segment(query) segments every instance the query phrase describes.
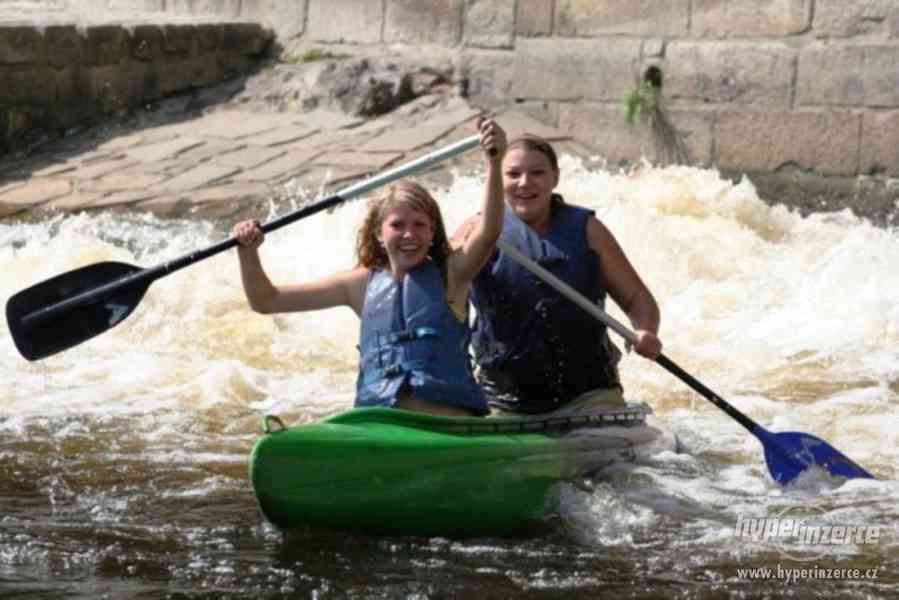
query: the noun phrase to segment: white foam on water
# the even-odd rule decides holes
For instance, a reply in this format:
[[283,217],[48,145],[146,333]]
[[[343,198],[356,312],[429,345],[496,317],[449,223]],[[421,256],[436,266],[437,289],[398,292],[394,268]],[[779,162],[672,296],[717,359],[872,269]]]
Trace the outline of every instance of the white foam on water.
[[[561,192],[570,202],[590,206],[611,230],[659,302],[662,313],[661,336],[668,356],[743,412],[773,431],[797,430],[819,436],[887,481],[827,485],[810,492],[780,489],[769,477],[759,442],[736,422],[660,367],[631,354],[620,364],[627,398],[652,404],[659,424],[678,433],[691,457],[662,452],[636,478],[618,478],[611,489],[572,500],[568,516],[586,538],[602,544],[640,546],[651,528],[688,527],[696,545],[723,552],[734,545],[723,533],[742,506],[774,510],[787,499],[798,499],[829,511],[856,502],[858,520],[880,520],[897,498],[896,473],[899,412],[899,235],[842,213],[806,216],[760,201],[750,181],[730,182],[711,169],[643,167],[628,173],[586,168],[576,159],[563,156]],[[114,329],[61,354],[31,364],[18,356],[4,322],[0,329],[0,411],[10,415],[2,427],[22,431],[26,420],[74,415],[155,415],[139,435],[166,440],[193,430],[182,422],[199,414],[215,422],[214,429],[246,434],[264,412],[304,421],[334,413],[352,404],[357,362],[358,319],[349,308],[267,317],[249,311],[241,286],[236,255],[231,250],[153,282],[134,313]],[[6,298],[24,287],[84,265],[109,259],[149,267],[220,241],[228,234],[203,221],[170,221],[111,212],[64,216],[33,224],[0,224],[0,295]],[[367,208],[363,200],[355,200],[269,234],[260,254],[271,278],[278,283],[305,281],[354,266],[355,232]],[[480,176],[457,175],[449,189],[434,190],[450,233],[479,207],[483,182]],[[608,312],[628,324],[620,310],[609,301]]]

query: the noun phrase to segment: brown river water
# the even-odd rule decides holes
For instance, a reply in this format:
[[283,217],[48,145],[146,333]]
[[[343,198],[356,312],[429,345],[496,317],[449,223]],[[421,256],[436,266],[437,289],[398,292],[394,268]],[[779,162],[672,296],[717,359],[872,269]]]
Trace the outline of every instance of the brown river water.
[[[677,434],[687,450],[607,469],[591,491],[566,485],[558,490],[559,511],[538,529],[515,538],[426,539],[302,529],[283,534],[266,522],[255,505],[247,475],[247,456],[268,412],[290,422],[309,422],[352,405],[358,321],[348,309],[273,317],[254,314],[246,307],[233,250],[154,282],[136,311],[123,324],[67,352],[31,364],[19,356],[4,322],[0,336],[0,598],[600,598],[869,598],[894,597],[899,579],[897,448],[899,405],[899,235],[841,213],[803,217],[759,200],[750,182],[726,182],[715,171],[678,167],[623,173],[587,169],[565,156],[562,192],[569,201],[587,205],[609,226],[658,299],[664,316],[661,334],[669,357],[771,431],[802,431],[820,436],[874,473],[878,480],[833,481],[821,476],[784,490],[769,477],[760,444],[734,421],[656,365],[630,354],[621,363],[627,397],[653,406],[657,425]],[[198,220],[162,220],[141,213],[99,212],[0,224],[0,298],[65,271],[107,259],[152,266],[226,238],[229,224]],[[352,242],[365,205],[360,200],[272,233],[261,251],[275,281],[303,280],[352,265]],[[844,526],[864,527],[877,538],[830,545],[776,542],[747,534],[738,522],[801,513]],[[435,190],[451,230],[476,209],[482,181],[459,174],[449,189]]]

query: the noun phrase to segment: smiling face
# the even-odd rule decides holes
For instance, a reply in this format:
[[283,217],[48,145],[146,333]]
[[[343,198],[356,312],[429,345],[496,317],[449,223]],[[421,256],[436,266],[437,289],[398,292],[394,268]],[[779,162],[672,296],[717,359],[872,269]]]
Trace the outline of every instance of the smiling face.
[[407,204],[403,203],[391,208],[384,217],[381,223],[377,237],[387,253],[391,268],[395,275],[407,272],[425,260],[434,238],[434,224],[427,214]]
[[517,147],[513,141],[503,160],[503,182],[505,201],[517,216],[530,226],[540,226],[549,220],[551,195],[559,180],[558,169],[546,153],[536,148],[530,148],[526,143]]
[[395,277],[399,277],[427,259],[433,260],[443,273],[451,251],[439,207],[428,191],[417,183],[404,179],[390,186],[384,194],[370,202],[368,211],[358,232],[356,244],[357,266],[373,269],[390,269]]

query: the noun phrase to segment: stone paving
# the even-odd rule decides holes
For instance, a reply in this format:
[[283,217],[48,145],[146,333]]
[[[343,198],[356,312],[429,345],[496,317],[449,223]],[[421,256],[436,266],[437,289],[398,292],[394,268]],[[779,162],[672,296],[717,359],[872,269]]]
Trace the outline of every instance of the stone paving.
[[[338,189],[386,169],[414,159],[475,133],[474,122],[479,112],[460,97],[423,97],[382,117],[368,121],[325,109],[286,113],[262,112],[238,105],[213,106],[200,114],[168,123],[160,119],[148,123],[99,127],[42,147],[40,152],[24,157],[0,157],[0,219],[43,218],[59,212],[119,208],[150,211],[162,216],[231,217],[287,197],[291,188],[301,187],[313,195]],[[566,134],[520,113],[506,112],[497,116],[510,135],[527,130],[566,145],[559,150],[587,154],[586,149],[575,147]],[[478,152],[473,151],[432,168],[425,177],[446,182],[451,169],[480,167]]]

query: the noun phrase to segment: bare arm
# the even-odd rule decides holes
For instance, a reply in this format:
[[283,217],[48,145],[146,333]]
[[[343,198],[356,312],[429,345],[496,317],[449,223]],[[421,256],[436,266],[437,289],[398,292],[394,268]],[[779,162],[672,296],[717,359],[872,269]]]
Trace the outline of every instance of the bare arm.
[[617,241],[609,230],[596,219],[591,217],[587,224],[587,236],[589,245],[599,257],[600,269],[611,297],[627,315],[635,331],[637,339],[634,349],[640,354],[651,359],[657,358],[663,346],[657,335],[660,323],[660,312],[655,299],[627,258]]
[[273,285],[262,266],[257,247],[264,241],[264,235],[255,221],[246,221],[235,225],[234,234],[238,241],[238,253],[243,287],[250,306],[254,311],[265,314],[316,310],[345,305],[351,307],[357,314],[361,314],[364,297],[364,289],[367,279],[367,268],[357,268],[341,272],[309,283],[286,285]]
[[450,244],[453,250],[461,249],[472,232],[477,225],[481,218],[480,212],[465,220],[456,230],[450,240]]
[[[502,158],[505,151],[506,142],[505,133],[500,126],[490,119],[479,123],[481,138],[481,144],[485,151],[485,159],[487,171],[481,212],[478,219],[471,219],[467,222],[468,230],[462,237],[457,233],[453,240],[453,251],[449,260],[450,299],[467,291],[468,286],[493,252],[502,231],[504,209],[502,175]],[[496,150],[492,155],[489,150]]]

